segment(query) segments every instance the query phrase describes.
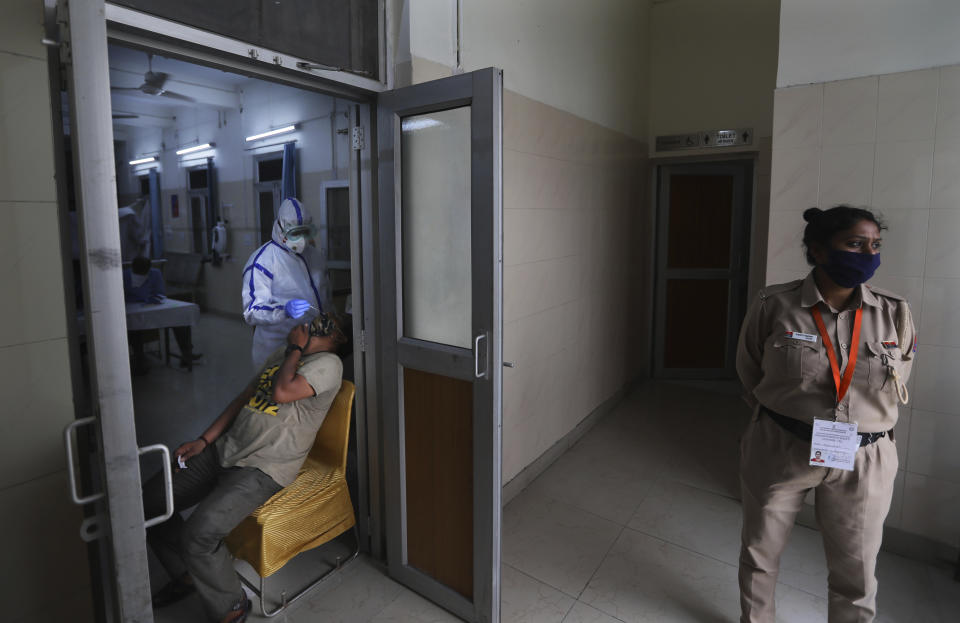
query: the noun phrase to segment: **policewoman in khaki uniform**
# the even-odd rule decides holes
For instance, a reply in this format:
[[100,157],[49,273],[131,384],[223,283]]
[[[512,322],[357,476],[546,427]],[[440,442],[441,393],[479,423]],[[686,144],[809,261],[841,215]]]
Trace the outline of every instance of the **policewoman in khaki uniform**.
[[738,345],[737,370],[755,414],[741,441],[741,482],[744,519],[739,574],[743,622],[775,622],[774,596],[780,557],[807,492],[815,490],[816,517],[822,533],[829,572],[829,623],[868,622],[874,619],[877,588],[875,565],[881,542],[884,519],[889,511],[898,461],[893,431],[898,419],[898,404],[908,401],[906,383],[917,341],[909,306],[901,296],[865,284],[880,264],[881,224],[869,210],[840,206],[824,211],[813,207],[802,215],[807,222],[803,240],[809,265],[815,266],[805,279],[764,288],[753,302],[744,321]]

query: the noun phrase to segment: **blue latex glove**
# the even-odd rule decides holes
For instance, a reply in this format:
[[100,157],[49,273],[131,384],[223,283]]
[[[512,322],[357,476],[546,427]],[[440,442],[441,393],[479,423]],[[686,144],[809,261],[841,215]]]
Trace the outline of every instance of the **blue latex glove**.
[[284,308],[288,317],[295,319],[302,317],[310,308],[311,306],[309,302],[303,299],[292,299],[285,304]]

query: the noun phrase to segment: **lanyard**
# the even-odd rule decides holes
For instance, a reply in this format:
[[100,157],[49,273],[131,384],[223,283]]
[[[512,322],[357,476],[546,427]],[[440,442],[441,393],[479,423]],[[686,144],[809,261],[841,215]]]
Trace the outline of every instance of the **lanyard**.
[[839,367],[835,351],[818,308],[814,306],[811,311],[827,352],[837,393],[837,404],[843,399],[851,383],[856,364],[859,346],[859,339],[861,324],[861,308],[856,309],[848,363],[841,378]]

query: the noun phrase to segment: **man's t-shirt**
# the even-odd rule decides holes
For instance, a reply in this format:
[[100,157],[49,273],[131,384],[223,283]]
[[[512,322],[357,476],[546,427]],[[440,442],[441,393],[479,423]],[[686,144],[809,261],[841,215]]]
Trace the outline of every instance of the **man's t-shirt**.
[[330,353],[318,353],[302,359],[296,373],[306,379],[316,395],[285,404],[276,404],[272,398],[274,380],[284,358],[282,348],[270,356],[259,374],[255,394],[241,410],[231,426],[215,443],[223,467],[248,466],[260,469],[283,487],[293,482],[315,440],[318,431],[341,385],[342,363],[337,355]]

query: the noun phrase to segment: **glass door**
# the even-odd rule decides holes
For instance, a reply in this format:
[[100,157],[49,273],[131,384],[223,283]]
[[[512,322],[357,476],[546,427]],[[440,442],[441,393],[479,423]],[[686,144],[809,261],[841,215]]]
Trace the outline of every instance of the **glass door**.
[[380,352],[384,427],[384,460],[388,563],[391,576],[468,621],[499,621],[501,385],[501,103],[502,73],[489,68],[378,95],[379,206],[381,306]]

